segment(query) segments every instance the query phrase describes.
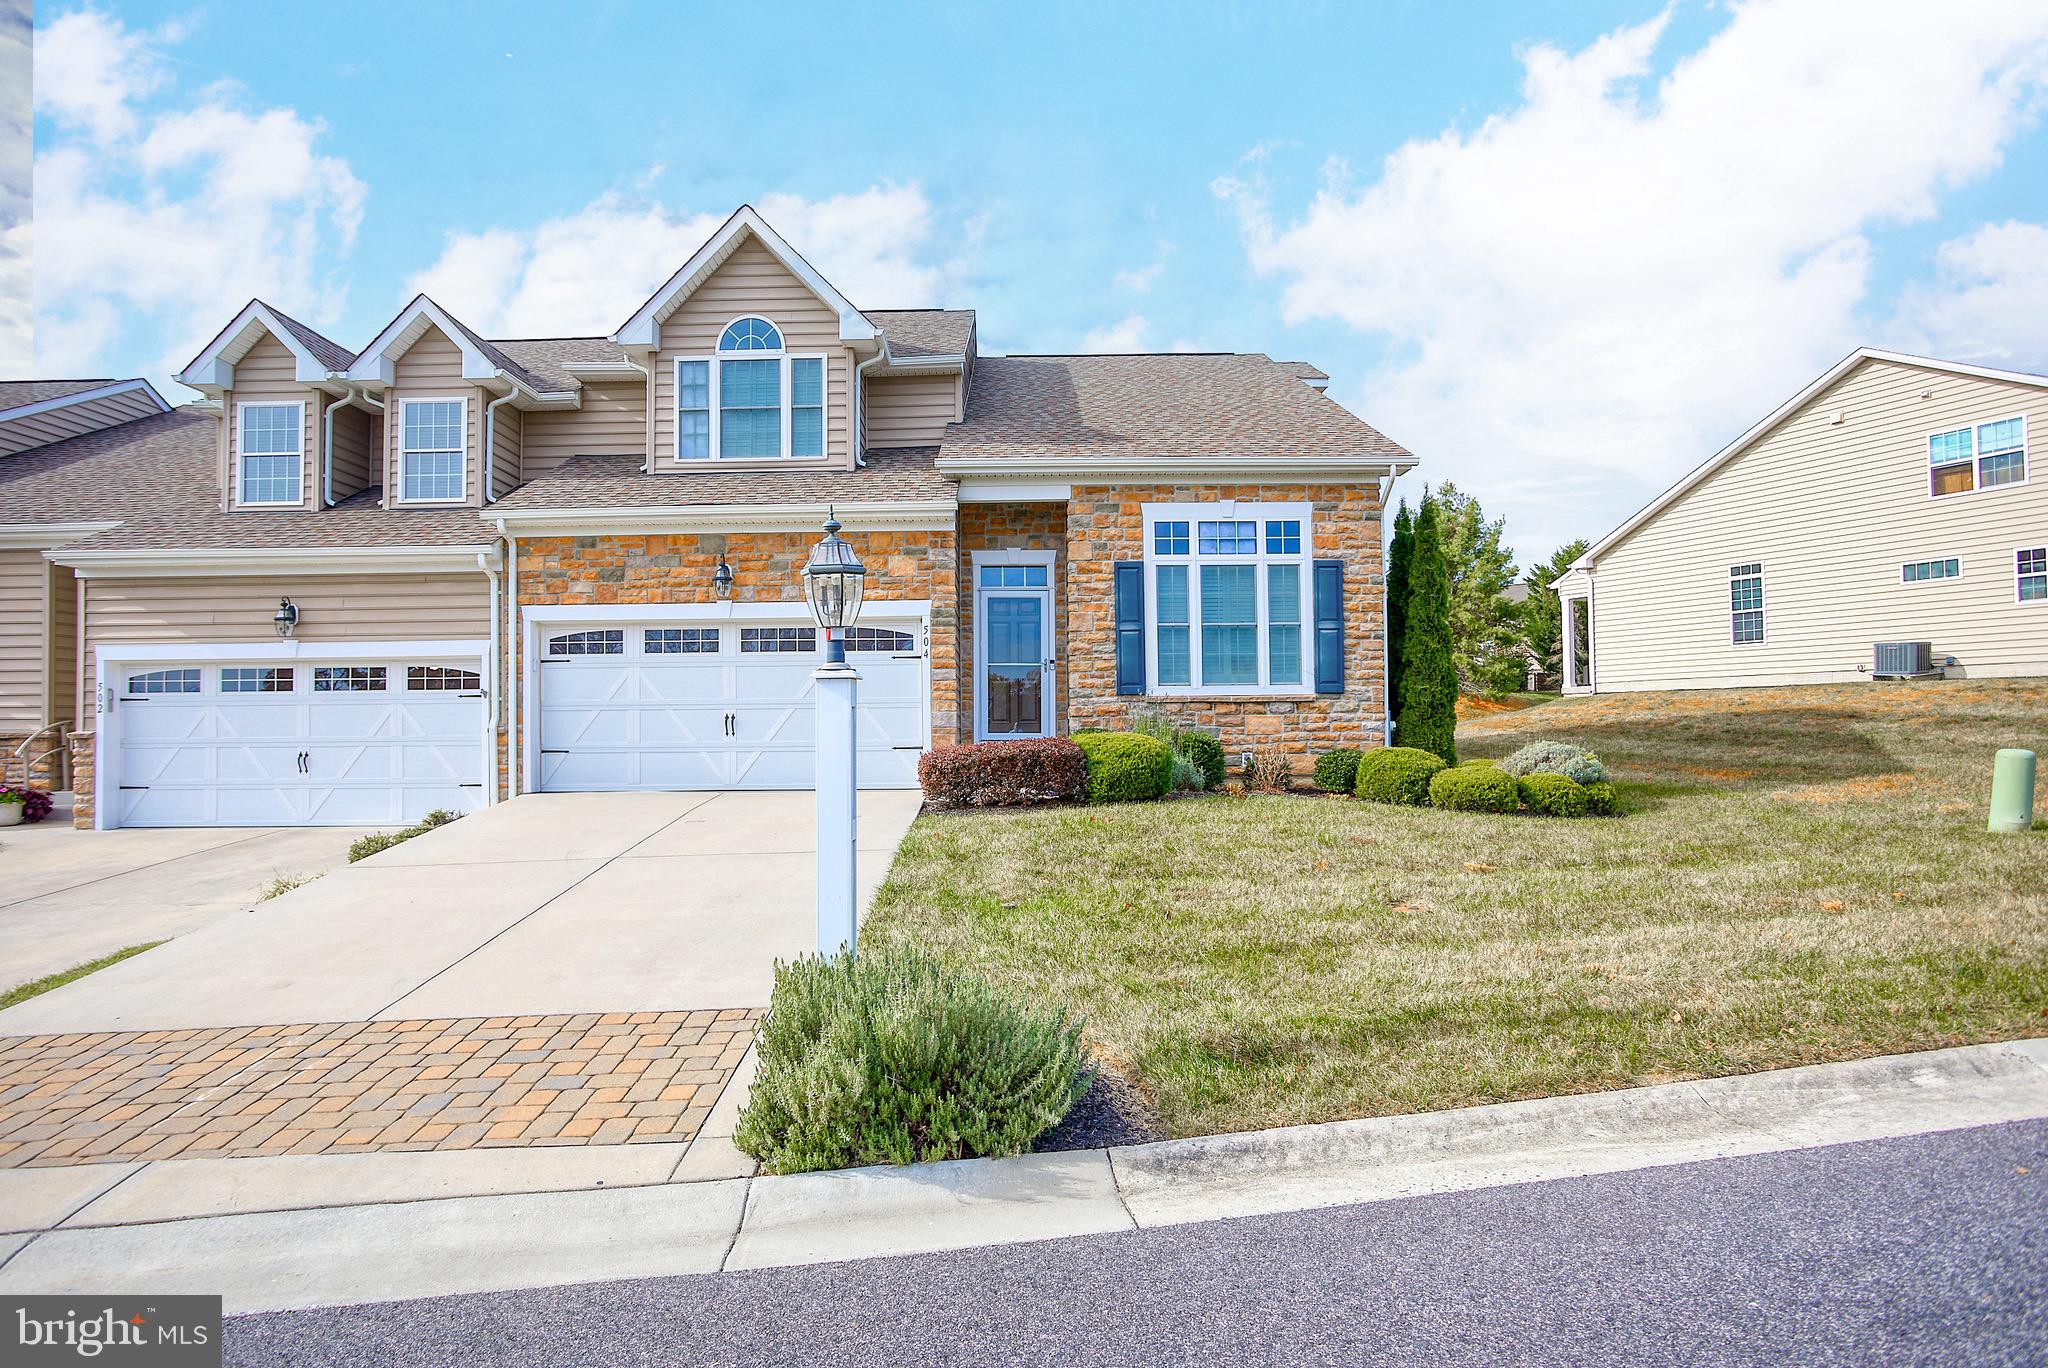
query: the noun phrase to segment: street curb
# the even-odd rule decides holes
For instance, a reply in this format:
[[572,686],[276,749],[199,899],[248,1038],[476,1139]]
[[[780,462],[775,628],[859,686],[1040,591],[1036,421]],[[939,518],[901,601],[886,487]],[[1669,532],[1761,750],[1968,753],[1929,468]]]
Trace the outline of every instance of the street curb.
[[513,1193],[56,1229],[34,1237],[0,1268],[0,1293],[152,1291],[222,1294],[230,1314],[616,1279],[805,1264],[1120,1232],[1945,1131],[2048,1116],[2048,1040],[2033,1039],[1602,1093],[1061,1154],[614,1189]]

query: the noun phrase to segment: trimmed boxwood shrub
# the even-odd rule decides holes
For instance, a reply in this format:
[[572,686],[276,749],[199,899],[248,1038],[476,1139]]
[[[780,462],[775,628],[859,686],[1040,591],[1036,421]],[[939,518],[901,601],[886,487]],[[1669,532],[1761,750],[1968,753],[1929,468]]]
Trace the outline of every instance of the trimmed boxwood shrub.
[[1519,780],[1517,785],[1520,801],[1535,815],[1571,818],[1583,817],[1587,810],[1586,790],[1564,774],[1536,773]]
[[1182,728],[1175,736],[1174,744],[1180,753],[1201,769],[1204,777],[1204,787],[1212,790],[1220,787],[1226,775],[1227,765],[1226,755],[1221,741],[1211,733],[1193,728]]
[[1617,794],[1612,782],[1601,781],[1582,785],[1586,801],[1586,811],[1588,815],[1608,817],[1619,815]]
[[1173,750],[1152,736],[1125,732],[1086,731],[1076,733],[1073,738],[1084,754],[1087,772],[1087,797],[1090,804],[1158,799],[1169,791],[1172,780]]
[[1079,802],[1087,796],[1087,764],[1080,746],[1062,737],[974,743],[932,750],[919,759],[918,774],[925,797],[936,804],[964,806],[1020,806],[1052,802]]
[[1082,1046],[1080,1025],[1063,1010],[999,991],[982,980],[909,950],[885,948],[777,964],[770,1003],[757,1039],[758,1071],[734,1135],[735,1144],[776,1173],[1018,1154],[1064,1117],[1093,1081]]
[[1385,747],[1367,753],[1359,762],[1354,791],[1359,798],[1382,803],[1405,805],[1425,805],[1429,800],[1430,783],[1435,775],[1446,768],[1445,762],[1433,753],[1409,747]]
[[1469,765],[1445,769],[1435,775],[1429,783],[1429,800],[1434,807],[1445,810],[1514,813],[1520,804],[1516,780],[1496,767],[1487,765]]
[[1318,788],[1326,792],[1350,794],[1355,788],[1358,768],[1364,753],[1354,749],[1337,749],[1317,757],[1312,780]]

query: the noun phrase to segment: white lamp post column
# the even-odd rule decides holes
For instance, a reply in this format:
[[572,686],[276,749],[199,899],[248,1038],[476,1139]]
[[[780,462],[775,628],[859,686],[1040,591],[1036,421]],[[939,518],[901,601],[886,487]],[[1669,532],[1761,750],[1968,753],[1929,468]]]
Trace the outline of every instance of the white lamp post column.
[[827,536],[813,548],[804,572],[808,600],[825,641],[825,663],[813,674],[816,826],[816,940],[820,955],[856,952],[858,910],[856,891],[857,793],[856,707],[859,676],[846,660],[846,635],[859,617],[865,572],[849,544],[837,535],[842,525],[833,516],[824,525]]

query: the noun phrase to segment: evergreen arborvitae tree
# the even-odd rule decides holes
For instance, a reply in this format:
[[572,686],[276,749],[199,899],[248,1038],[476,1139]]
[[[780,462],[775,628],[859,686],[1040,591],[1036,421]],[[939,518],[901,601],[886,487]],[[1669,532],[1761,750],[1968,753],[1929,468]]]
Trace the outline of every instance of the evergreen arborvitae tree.
[[1415,520],[1400,693],[1401,706],[1395,739],[1399,745],[1430,751],[1451,764],[1456,764],[1455,734],[1458,687],[1453,657],[1450,623],[1450,589],[1439,524],[1439,511],[1434,501],[1426,498]]
[[1385,581],[1386,671],[1387,716],[1397,719],[1399,715],[1399,684],[1402,676],[1413,541],[1413,520],[1404,498],[1400,503],[1391,540]]
[[1504,544],[1504,519],[1487,520],[1477,500],[1444,481],[1429,497],[1437,512],[1439,534],[1450,586],[1450,629],[1454,662],[1461,687],[1473,692],[1520,689],[1525,666],[1518,648],[1518,612],[1505,596],[1517,573],[1514,557]]

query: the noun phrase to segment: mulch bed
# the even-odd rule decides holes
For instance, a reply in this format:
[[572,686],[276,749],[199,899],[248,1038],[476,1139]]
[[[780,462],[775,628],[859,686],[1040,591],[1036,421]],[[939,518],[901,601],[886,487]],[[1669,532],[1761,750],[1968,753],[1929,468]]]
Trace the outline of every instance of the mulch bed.
[[1168,1138],[1167,1133],[1138,1091],[1128,1081],[1104,1068],[1099,1071],[1089,1091],[1058,1125],[1038,1138],[1032,1146],[1033,1152],[1056,1152],[1145,1143]]

